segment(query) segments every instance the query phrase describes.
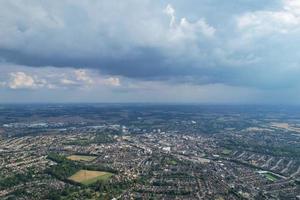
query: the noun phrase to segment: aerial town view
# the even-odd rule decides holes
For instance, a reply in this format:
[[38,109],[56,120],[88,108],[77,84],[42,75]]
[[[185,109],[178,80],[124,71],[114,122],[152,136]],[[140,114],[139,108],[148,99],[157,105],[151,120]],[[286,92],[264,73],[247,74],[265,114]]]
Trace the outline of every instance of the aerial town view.
[[259,107],[171,105],[114,105],[93,104],[89,105],[7,105],[1,107],[0,174],[0,199],[11,199],[300,199],[300,128],[299,124],[300,112],[296,112],[291,108],[282,108],[279,116],[277,108]]
[[300,200],[300,0],[91,0],[0,0],[0,200]]

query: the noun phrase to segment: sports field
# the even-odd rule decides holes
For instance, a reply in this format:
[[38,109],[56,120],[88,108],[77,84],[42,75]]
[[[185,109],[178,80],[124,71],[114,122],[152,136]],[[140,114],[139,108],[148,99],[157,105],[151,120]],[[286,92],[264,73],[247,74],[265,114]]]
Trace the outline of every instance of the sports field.
[[229,155],[232,151],[228,149],[224,149],[222,152],[222,154],[227,155]]
[[67,159],[74,161],[85,161],[89,162],[94,160],[95,158],[96,160],[96,156],[92,156],[78,155],[70,155],[72,156],[68,156]]
[[276,181],[279,179],[277,177],[270,173],[266,173],[264,174],[267,179],[271,181]]
[[108,172],[96,171],[85,170],[81,170],[79,171],[70,177],[68,178],[71,180],[75,182],[80,183],[86,185],[88,185],[97,182],[98,180],[103,181],[105,181],[109,179],[113,174]]

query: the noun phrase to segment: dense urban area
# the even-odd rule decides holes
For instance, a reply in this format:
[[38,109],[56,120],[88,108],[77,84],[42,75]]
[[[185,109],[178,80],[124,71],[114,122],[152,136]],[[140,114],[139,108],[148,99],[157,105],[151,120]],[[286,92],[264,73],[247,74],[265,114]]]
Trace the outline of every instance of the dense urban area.
[[225,106],[126,104],[39,104],[34,105],[0,105],[0,200],[32,200],[48,199],[52,200],[89,199],[203,199],[223,200],[248,199],[300,199],[300,108],[295,107],[257,106]]

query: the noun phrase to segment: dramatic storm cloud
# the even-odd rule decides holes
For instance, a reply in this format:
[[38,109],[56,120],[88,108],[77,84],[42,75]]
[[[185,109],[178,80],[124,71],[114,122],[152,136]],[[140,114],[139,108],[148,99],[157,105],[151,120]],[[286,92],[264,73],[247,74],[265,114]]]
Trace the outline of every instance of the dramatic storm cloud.
[[[0,2],[0,80],[0,91],[5,102],[15,95],[22,95],[26,92],[40,94],[51,91],[50,101],[60,95],[64,96],[66,90],[73,95],[59,99],[67,101],[79,92],[86,95],[84,101],[109,101],[114,98],[123,101],[173,101],[171,100],[205,102],[276,102],[287,101],[280,96],[292,96],[295,102],[299,99],[300,69],[300,4],[298,0],[236,0],[232,1],[216,0],[195,0],[189,1],[175,0],[165,1],[137,0],[120,1],[114,0],[87,1],[76,0],[54,1],[13,0]],[[184,90],[181,98],[173,91]],[[137,93],[141,95],[141,99],[131,96]]]

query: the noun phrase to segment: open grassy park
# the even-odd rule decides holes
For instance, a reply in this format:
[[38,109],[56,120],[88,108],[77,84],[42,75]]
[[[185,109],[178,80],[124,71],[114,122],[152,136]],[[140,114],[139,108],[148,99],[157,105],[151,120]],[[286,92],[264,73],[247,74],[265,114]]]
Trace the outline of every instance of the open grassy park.
[[270,173],[265,173],[264,175],[268,180],[273,181],[277,181],[278,179],[279,178],[274,175]]
[[109,179],[113,174],[108,172],[96,171],[84,170],[80,170],[76,173],[70,177],[69,176],[69,180],[86,185],[89,185],[94,183],[98,181],[105,181]]
[[228,149],[224,149],[222,152],[222,154],[227,155],[229,155],[232,151]]
[[83,161],[90,162],[94,160],[95,158],[96,160],[96,156],[92,156],[80,155],[70,155],[72,156],[68,156],[67,159],[74,161]]

